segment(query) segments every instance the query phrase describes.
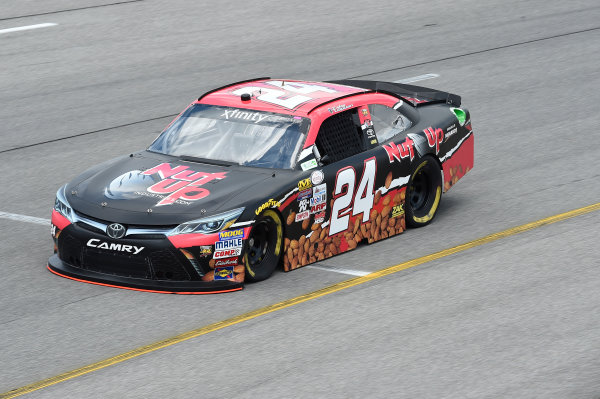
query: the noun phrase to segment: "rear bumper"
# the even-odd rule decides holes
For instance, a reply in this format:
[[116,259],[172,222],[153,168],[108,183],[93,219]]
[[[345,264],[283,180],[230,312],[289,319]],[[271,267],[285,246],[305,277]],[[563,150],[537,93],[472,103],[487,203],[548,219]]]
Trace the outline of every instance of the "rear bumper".
[[47,268],[53,273],[62,277],[78,281],[105,286],[149,292],[181,294],[192,294],[223,293],[241,290],[243,287],[243,283],[227,280],[207,281],[170,281],[154,280],[119,276],[100,273],[75,267],[63,261],[55,254],[49,258]]

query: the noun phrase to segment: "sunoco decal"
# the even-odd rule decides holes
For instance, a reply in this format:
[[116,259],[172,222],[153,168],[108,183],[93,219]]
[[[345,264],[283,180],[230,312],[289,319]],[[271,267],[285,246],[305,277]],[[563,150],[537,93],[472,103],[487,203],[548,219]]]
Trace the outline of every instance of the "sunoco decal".
[[233,272],[235,267],[231,266],[226,266],[228,267],[215,267],[214,276],[214,280],[224,280],[233,279],[234,275]]

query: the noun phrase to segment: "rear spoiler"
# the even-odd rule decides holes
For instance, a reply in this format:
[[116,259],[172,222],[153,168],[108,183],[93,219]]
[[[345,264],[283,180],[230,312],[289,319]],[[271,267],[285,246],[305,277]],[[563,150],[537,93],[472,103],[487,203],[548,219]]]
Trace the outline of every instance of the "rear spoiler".
[[461,97],[457,95],[445,92],[423,87],[411,85],[380,81],[358,80],[339,80],[335,81],[328,81],[327,83],[337,84],[362,88],[377,92],[388,94],[407,101],[416,106],[435,103],[446,103],[458,107],[461,105]]

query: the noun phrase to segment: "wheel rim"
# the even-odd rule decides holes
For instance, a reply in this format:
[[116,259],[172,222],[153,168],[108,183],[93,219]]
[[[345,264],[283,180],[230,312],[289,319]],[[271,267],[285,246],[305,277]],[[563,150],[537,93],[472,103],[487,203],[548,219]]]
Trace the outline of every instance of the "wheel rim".
[[254,226],[254,227],[248,241],[248,262],[250,266],[255,266],[260,264],[265,258],[268,252],[269,246],[270,233],[269,224],[265,221],[261,221]]
[[411,207],[414,211],[418,211],[422,209],[427,202],[428,198],[430,194],[429,186],[430,186],[429,178],[423,169],[420,169],[413,177],[412,182],[410,186],[410,192],[409,199]]

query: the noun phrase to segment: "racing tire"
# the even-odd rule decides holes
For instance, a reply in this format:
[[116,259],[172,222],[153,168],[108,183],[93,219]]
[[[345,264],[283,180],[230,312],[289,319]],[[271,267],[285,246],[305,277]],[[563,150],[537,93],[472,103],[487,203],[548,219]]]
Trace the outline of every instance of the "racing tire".
[[244,254],[245,274],[245,282],[255,282],[264,280],[270,277],[279,264],[283,253],[283,227],[281,219],[275,210],[265,210],[257,219],[249,235],[247,242],[246,250]]
[[427,225],[434,219],[440,204],[442,192],[442,177],[440,168],[436,159],[432,156],[426,155],[417,162],[412,172],[408,183],[406,192],[405,209],[406,224],[410,227],[421,227]]

